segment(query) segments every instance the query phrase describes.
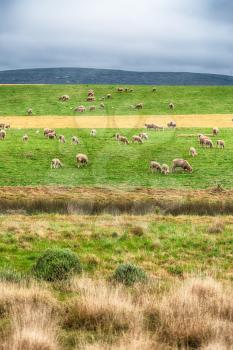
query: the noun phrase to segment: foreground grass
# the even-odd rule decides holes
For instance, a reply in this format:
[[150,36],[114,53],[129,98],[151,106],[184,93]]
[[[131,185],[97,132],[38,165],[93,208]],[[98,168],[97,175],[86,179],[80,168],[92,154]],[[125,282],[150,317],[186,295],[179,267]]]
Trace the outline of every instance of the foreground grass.
[[[24,116],[29,107],[33,108],[34,115],[75,115],[73,108],[79,105],[84,105],[88,108],[91,105],[96,105],[97,109],[91,114],[96,115],[132,115],[137,114],[152,115],[171,114],[168,108],[168,102],[173,101],[176,106],[173,114],[225,114],[233,112],[232,101],[233,87],[165,87],[159,86],[156,93],[152,93],[152,86],[133,86],[134,93],[116,93],[116,86],[94,85],[47,85],[43,86],[29,85],[24,86],[0,86],[0,115],[5,116],[15,115]],[[96,101],[93,103],[86,102],[87,92],[89,88],[94,88],[96,95]],[[99,109],[100,102],[100,98],[107,95],[108,93],[112,93],[112,99],[105,100],[105,109]],[[58,102],[58,97],[64,94],[68,94],[72,99],[67,103]],[[141,102],[145,104],[143,111],[134,110],[130,106]],[[90,114],[90,112],[85,113]]]
[[[204,149],[199,146],[197,139],[197,132],[210,133],[210,129],[199,130],[195,129],[182,129],[182,131],[149,132],[149,140],[142,145],[131,144],[127,146],[118,144],[113,137],[117,131],[125,135],[131,140],[133,134],[138,134],[140,130],[99,130],[96,139],[89,136],[90,130],[76,129],[59,129],[57,134],[64,134],[67,140],[66,144],[61,144],[56,140],[49,140],[44,138],[42,129],[37,135],[35,130],[11,130],[7,133],[6,140],[0,142],[1,161],[0,166],[0,186],[43,185],[90,186],[112,186],[124,188],[140,187],[175,188],[188,188],[197,189],[213,187],[219,184],[226,188],[233,188],[232,166],[233,152],[233,140],[232,131],[228,129],[222,129],[218,138],[225,140],[226,146],[225,150],[215,149]],[[184,158],[190,162],[194,170],[192,174],[183,173],[179,171],[166,176],[159,174],[152,174],[149,170],[149,161],[154,160],[171,165],[174,158]],[[90,162],[88,166],[81,169],[77,168],[75,157],[77,153],[84,153],[88,155]],[[59,158],[65,166],[61,169],[55,170],[50,168],[50,163],[53,158]],[[80,137],[80,146],[71,145],[71,138],[74,134]],[[189,154],[190,145],[196,147],[198,152],[198,157],[192,158]],[[26,132],[29,136],[28,143],[22,143],[22,137]]]
[[45,249],[54,247],[69,248],[78,254],[86,272],[96,276],[109,276],[119,263],[130,262],[139,265],[155,276],[183,276],[195,272],[203,272],[226,278],[233,278],[232,271],[232,246],[233,220],[231,216],[219,218],[202,217],[202,223],[198,217],[181,216],[177,217],[149,215],[145,216],[117,216],[113,217],[109,215],[97,216],[84,216],[72,215],[68,216],[52,215],[38,215],[34,216],[14,215],[1,215],[0,220],[1,233],[0,238],[0,267],[10,267],[25,273],[30,271],[36,259]]

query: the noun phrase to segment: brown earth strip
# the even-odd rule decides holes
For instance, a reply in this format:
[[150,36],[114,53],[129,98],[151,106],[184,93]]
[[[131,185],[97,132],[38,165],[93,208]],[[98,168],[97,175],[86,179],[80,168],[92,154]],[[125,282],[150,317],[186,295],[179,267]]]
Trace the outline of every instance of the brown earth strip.
[[27,117],[21,116],[0,117],[2,121],[9,124],[14,128],[74,128],[120,128],[143,128],[145,123],[154,123],[159,125],[166,126],[169,121],[174,120],[179,128],[190,128],[194,127],[199,128],[210,128],[214,127],[231,128],[233,127],[233,115],[228,114],[224,115],[222,114],[218,115],[214,114],[212,115],[171,115],[161,116],[157,115],[151,116],[81,116],[41,116]]

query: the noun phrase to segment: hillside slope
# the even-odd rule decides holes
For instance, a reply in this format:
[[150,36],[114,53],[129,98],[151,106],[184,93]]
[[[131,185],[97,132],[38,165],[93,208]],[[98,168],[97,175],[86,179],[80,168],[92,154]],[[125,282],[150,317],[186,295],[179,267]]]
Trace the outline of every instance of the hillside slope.
[[217,86],[233,86],[233,77],[229,76],[212,74],[186,73],[178,72],[179,73],[165,72],[139,72],[116,70],[80,68],[50,68],[46,69],[27,69],[3,71],[0,72],[0,84],[69,84],[111,84],[160,85],[194,85]]

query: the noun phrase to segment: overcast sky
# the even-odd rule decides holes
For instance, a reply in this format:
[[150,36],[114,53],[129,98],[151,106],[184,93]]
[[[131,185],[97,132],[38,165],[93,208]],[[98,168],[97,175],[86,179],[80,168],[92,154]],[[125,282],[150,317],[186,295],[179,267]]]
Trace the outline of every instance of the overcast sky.
[[59,67],[79,67],[112,68],[143,71],[182,71],[220,73],[233,75],[233,0],[227,0],[65,0],[0,0],[0,70],[22,68]]

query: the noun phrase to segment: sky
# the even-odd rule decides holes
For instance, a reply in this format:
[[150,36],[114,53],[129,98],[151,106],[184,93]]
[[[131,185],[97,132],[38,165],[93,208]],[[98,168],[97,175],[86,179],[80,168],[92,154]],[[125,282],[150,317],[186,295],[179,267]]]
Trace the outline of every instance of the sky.
[[0,70],[27,68],[66,67],[83,67],[149,71],[201,72],[233,75],[233,0],[227,0],[65,0],[0,0]]

